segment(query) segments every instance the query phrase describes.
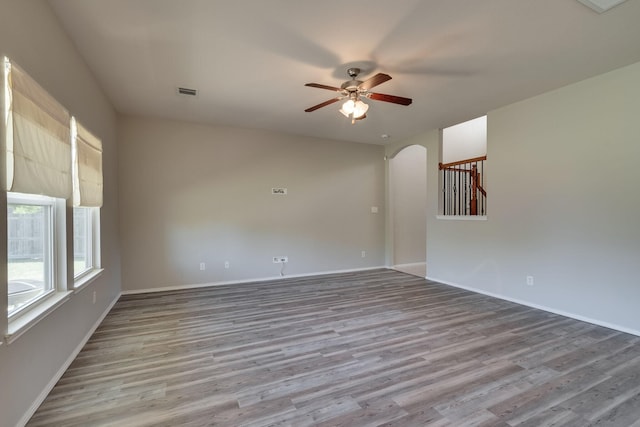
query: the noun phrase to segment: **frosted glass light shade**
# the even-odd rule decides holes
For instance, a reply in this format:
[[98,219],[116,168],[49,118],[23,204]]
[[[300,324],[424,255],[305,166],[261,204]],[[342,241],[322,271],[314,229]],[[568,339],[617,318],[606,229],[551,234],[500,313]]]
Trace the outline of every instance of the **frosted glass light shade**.
[[339,111],[348,118],[353,112],[355,104],[353,100],[350,99],[345,102],[342,106],[342,107]]
[[353,113],[353,118],[359,118],[365,115],[368,110],[369,106],[363,102],[359,100],[355,102]]
[[354,101],[350,99],[345,102],[342,107],[339,111],[347,117],[359,118],[365,115],[369,107],[369,106],[360,100]]

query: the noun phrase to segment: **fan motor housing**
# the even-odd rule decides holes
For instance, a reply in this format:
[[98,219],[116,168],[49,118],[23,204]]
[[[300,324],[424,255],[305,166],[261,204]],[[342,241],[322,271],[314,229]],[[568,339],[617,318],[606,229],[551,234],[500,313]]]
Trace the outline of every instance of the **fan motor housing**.
[[353,79],[355,80],[346,81],[341,85],[341,89],[346,90],[350,92],[356,91],[357,90],[359,85],[363,83],[362,81]]
[[354,92],[358,90],[359,85],[363,83],[362,81],[356,79],[359,74],[361,70],[358,68],[348,68],[347,73],[351,79],[351,80],[345,82],[341,85],[341,89],[346,90],[350,92]]

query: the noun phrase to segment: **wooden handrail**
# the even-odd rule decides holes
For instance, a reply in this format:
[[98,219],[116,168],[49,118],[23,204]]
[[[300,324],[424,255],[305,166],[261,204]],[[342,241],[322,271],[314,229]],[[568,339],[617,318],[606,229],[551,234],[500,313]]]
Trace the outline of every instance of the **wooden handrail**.
[[439,168],[440,170],[445,169],[451,168],[451,167],[469,163],[477,162],[486,160],[488,156],[484,156],[458,161],[445,164],[441,163],[439,163]]
[[485,215],[485,211],[487,193],[482,184],[483,180],[484,161],[487,161],[487,155],[443,164],[439,162],[439,168],[442,178],[444,203],[448,203],[448,207],[443,207],[445,215],[449,214],[458,215]]

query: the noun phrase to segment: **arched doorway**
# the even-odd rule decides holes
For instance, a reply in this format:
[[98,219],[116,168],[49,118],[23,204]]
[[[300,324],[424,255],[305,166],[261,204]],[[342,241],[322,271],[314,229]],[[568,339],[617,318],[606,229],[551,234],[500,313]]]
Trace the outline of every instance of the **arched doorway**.
[[422,277],[426,277],[426,220],[427,198],[426,176],[427,170],[427,149],[420,145],[411,145],[400,150],[389,162],[389,190],[390,200],[392,249],[391,254],[392,267],[397,270]]

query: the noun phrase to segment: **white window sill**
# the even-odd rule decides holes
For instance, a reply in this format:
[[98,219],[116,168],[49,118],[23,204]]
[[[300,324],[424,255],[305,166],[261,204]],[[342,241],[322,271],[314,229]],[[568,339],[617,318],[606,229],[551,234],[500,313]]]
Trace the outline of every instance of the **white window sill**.
[[460,215],[438,215],[437,214],[436,219],[441,220],[448,220],[471,221],[486,221],[488,216],[484,215],[470,215],[466,216]]
[[101,275],[104,270],[103,268],[94,269],[89,271],[78,278],[74,279],[74,293],[78,293],[85,288],[97,278]]
[[64,292],[57,292],[43,301],[36,305],[14,319],[10,319],[9,321],[7,334],[5,336],[6,341],[9,345],[65,302],[70,299],[71,291],[66,291]]

